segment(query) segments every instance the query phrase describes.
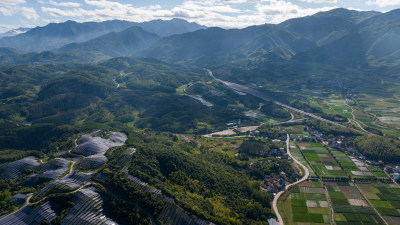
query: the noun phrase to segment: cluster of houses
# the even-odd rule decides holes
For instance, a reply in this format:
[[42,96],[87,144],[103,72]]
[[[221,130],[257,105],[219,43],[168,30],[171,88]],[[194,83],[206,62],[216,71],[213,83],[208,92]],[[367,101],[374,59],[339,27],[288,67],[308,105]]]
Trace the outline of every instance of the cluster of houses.
[[384,168],[384,169],[387,173],[391,174],[396,181],[400,181],[400,168],[399,166],[395,166],[387,165]]
[[[327,137],[317,131],[313,130],[309,128],[304,128],[313,136],[316,140],[333,147],[333,148],[343,150],[349,154],[360,160],[365,161],[367,164],[377,166],[384,167],[384,170],[393,177],[396,181],[400,181],[400,170],[399,166],[386,165],[380,160],[378,161],[374,160],[370,160],[365,156],[354,148],[354,143],[348,138],[344,136]],[[297,136],[298,140],[304,141],[314,141],[314,138],[308,140],[308,136]]]
[[266,175],[264,179],[264,184],[262,185],[262,189],[269,193],[276,193],[285,189],[286,185],[286,182],[292,183],[298,180],[298,176],[297,174],[293,172],[291,176],[286,176],[286,175],[282,170],[279,175],[273,176]]

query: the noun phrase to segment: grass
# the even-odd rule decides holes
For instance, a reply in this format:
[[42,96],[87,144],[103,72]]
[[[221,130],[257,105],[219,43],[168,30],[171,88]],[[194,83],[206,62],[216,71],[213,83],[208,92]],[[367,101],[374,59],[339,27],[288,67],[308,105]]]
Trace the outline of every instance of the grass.
[[384,216],[400,216],[400,215],[399,211],[393,208],[377,207],[376,208],[381,215]]
[[371,204],[375,207],[384,207],[391,208],[392,206],[388,201],[374,200],[370,200]]

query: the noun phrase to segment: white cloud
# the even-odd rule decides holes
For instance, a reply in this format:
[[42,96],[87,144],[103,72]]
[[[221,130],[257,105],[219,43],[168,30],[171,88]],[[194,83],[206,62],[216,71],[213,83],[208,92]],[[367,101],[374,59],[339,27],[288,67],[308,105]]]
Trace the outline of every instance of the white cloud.
[[79,9],[65,10],[57,8],[41,7],[42,12],[46,13],[54,17],[82,17],[88,15],[89,15],[88,11],[78,8]]
[[39,16],[34,8],[28,7],[25,6],[25,0],[0,0],[0,13],[5,16],[8,16],[21,15],[27,19],[36,21],[39,17]]
[[25,3],[25,0],[0,0],[0,5],[16,5]]
[[163,8],[159,5],[152,5],[141,7],[137,7],[133,4],[125,4],[109,0],[84,0],[85,4],[91,6],[90,9],[82,7],[71,8],[49,7],[41,7],[42,12],[56,18],[70,17],[78,21],[102,21],[116,19],[140,22],[148,21],[156,19],[166,19],[179,18],[204,25],[209,26],[217,26],[227,28],[240,28],[267,23],[279,23],[285,20],[297,17],[306,16],[322,11],[327,11],[335,7],[315,8],[303,8],[287,0],[190,0],[185,1],[180,4],[168,9]]
[[47,2],[43,0],[37,0],[39,3],[44,4],[49,4],[54,6],[69,7],[80,7],[81,5],[80,3],[76,2],[58,2],[51,0],[50,0]]
[[337,0],[301,0],[302,2],[313,3],[336,3],[339,1]]
[[269,21],[269,23],[279,23],[289,19],[311,15],[321,11],[328,11],[333,9],[337,7],[308,8],[303,8],[290,2],[281,0],[268,0],[267,3],[261,3],[257,4],[257,8],[260,13],[264,16],[266,21]]
[[400,0],[369,0],[367,3],[367,5],[378,5],[376,6],[381,7],[384,8],[382,7],[395,6],[400,5]]
[[41,16],[39,16],[34,8],[26,7],[21,7],[20,10],[20,14],[26,18],[30,20],[32,20],[36,21]]

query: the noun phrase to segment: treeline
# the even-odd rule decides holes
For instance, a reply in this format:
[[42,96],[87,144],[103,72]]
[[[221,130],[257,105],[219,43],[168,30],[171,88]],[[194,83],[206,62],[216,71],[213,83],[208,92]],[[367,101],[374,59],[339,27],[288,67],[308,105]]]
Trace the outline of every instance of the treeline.
[[257,156],[264,155],[264,152],[268,152],[272,149],[278,149],[284,146],[277,144],[279,143],[272,143],[271,140],[269,140],[247,139],[249,140],[244,140],[239,148],[239,153],[244,154],[251,156]]
[[377,160],[381,160],[388,163],[398,163],[400,160],[400,141],[394,139],[389,137],[379,136],[365,136],[359,137],[355,139],[355,145],[358,151],[365,155],[370,159]]
[[342,126],[335,126],[323,121],[313,119],[305,120],[305,124],[311,128],[317,130],[326,135],[333,135],[335,136],[339,135],[348,136],[359,136],[364,135],[360,132],[358,131],[357,130]]
[[[219,224],[230,224],[240,222],[244,224],[267,224],[267,219],[273,216],[270,206],[272,200],[272,196],[264,192],[260,191],[260,182],[251,181],[252,175],[247,173],[247,167],[240,166],[239,160],[226,154],[215,152],[210,152],[197,146],[196,142],[188,143],[175,143],[171,137],[169,140],[159,140],[155,142],[143,143],[139,145],[136,153],[134,154],[132,163],[129,171],[132,175],[161,189],[165,193],[173,197],[177,202],[177,204],[189,212]],[[279,167],[279,163],[274,165]]]
[[4,69],[0,74],[0,119],[0,149],[43,149],[50,143],[64,136],[86,131],[94,127],[103,128],[125,129],[134,125],[141,128],[149,128],[160,131],[170,131],[180,133],[205,133],[224,128],[227,121],[239,118],[242,112],[230,110],[225,107],[217,105],[211,108],[204,106],[198,101],[188,97],[175,94],[175,89],[181,85],[197,81],[207,81],[210,77],[205,75],[205,71],[201,68],[171,65],[157,60],[139,58],[135,59],[127,58],[115,58],[101,64],[95,65],[69,64],[34,66],[16,66]]
[[288,111],[272,102],[268,101],[262,106],[261,111],[262,112],[269,116],[276,117],[274,118],[289,119],[291,118],[291,114]]

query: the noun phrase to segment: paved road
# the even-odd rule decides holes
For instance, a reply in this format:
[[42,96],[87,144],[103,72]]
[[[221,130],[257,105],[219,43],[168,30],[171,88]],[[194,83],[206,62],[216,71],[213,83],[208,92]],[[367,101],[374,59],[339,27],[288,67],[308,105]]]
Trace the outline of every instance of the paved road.
[[353,119],[351,120],[350,118],[350,121],[352,121],[356,123],[357,125],[361,130],[369,135],[373,135],[373,134],[363,128],[360,123],[356,120],[356,118],[354,114],[354,110],[353,107],[352,107],[347,103],[347,99],[345,102],[344,100],[344,104],[351,108],[352,112],[351,112]]
[[290,150],[290,138],[288,133],[287,135],[287,141],[286,139],[287,151],[288,155],[293,159],[293,161],[301,166],[305,172],[305,175],[299,180],[291,184],[287,185],[283,191],[277,193],[274,197],[272,207],[273,205],[273,209],[277,217],[277,220],[283,225],[284,223],[282,218],[279,212],[277,204],[279,197],[287,190],[291,187],[296,185],[308,179],[308,178],[310,174],[308,168],[302,164],[296,159],[291,155]]
[[325,119],[321,117],[290,106],[280,102],[272,99],[268,96],[265,94],[261,92],[246,86],[218,79],[213,76],[212,71],[208,70],[207,70],[210,76],[216,80],[221,82],[233,89],[244,93],[250,94],[257,97],[267,101],[271,101],[280,106],[288,109],[293,111],[313,118],[319,120],[329,123],[336,126],[344,126],[336,122]]

